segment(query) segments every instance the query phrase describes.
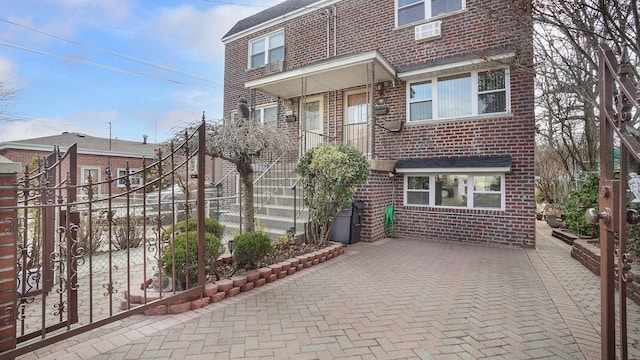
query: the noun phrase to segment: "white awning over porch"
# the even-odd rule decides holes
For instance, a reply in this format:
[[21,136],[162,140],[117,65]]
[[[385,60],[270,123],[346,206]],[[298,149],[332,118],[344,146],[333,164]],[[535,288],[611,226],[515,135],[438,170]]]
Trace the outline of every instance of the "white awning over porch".
[[304,67],[279,73],[245,83],[245,88],[252,89],[271,96],[286,99],[301,96],[303,92],[302,79],[306,78],[306,86],[305,95],[349,88],[366,85],[370,69],[369,65],[374,64],[374,83],[396,80],[396,70],[376,49],[374,51],[327,59]]

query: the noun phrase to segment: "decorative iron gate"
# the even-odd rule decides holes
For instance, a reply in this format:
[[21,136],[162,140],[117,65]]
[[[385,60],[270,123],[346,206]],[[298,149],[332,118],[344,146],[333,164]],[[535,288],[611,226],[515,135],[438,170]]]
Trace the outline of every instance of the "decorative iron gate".
[[[15,183],[17,206],[12,208],[16,250],[14,306],[12,310],[16,348],[0,353],[0,359],[8,359],[123,318],[181,298],[202,296],[205,282],[204,237],[205,212],[204,207],[205,186],[204,177],[205,169],[205,119],[193,133],[185,132],[182,144],[171,144],[169,153],[143,163],[142,170],[125,172],[120,176],[113,176],[109,165],[102,181],[94,173],[88,172],[85,183],[79,184],[77,146],[73,145],[63,154],[57,147],[49,156],[34,163],[34,169],[26,171]],[[186,263],[186,282],[181,288],[163,272],[162,251],[175,252],[173,241],[174,233],[165,231],[180,221],[196,221],[198,231],[191,235],[197,238],[197,277],[189,276],[188,271],[195,268]],[[140,298],[142,305],[132,305],[131,298],[134,293]],[[168,200],[163,199],[163,188],[172,189]],[[179,178],[184,180],[180,190],[173,186]],[[158,284],[170,284],[149,288],[149,278]],[[114,193],[117,184],[123,186],[126,191]],[[189,241],[185,241],[185,251],[189,251]],[[171,267],[175,278],[176,264]]]
[[[626,302],[627,285],[634,280],[629,272],[633,256],[627,252],[627,224],[635,225],[640,221],[640,215],[637,211],[627,208],[627,189],[630,158],[640,165],[640,143],[628,130],[632,117],[640,114],[640,92],[632,82],[630,75],[631,69],[628,54],[624,50],[619,64],[611,48],[602,43],[599,48],[600,140],[600,173],[599,210],[589,209],[586,214],[590,222],[600,224],[600,242],[601,254],[600,258],[601,296],[601,358],[607,360],[616,359],[616,350],[619,346],[619,358],[628,359]],[[615,301],[616,281],[619,289],[619,307],[618,311],[619,343],[616,345],[616,306]],[[615,166],[614,149],[619,147],[619,173]]]

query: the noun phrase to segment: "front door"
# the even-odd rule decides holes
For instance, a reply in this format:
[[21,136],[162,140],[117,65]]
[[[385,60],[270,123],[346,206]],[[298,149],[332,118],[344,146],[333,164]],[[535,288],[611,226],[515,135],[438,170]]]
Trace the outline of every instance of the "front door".
[[367,123],[369,106],[365,92],[359,92],[346,95],[346,110],[344,126],[344,143],[354,147],[359,150],[364,154],[368,154],[368,130]]
[[323,142],[323,112],[322,114],[323,104],[322,97],[308,97],[306,103],[302,104],[304,116],[304,135],[306,148],[303,150],[308,150],[317,146]]

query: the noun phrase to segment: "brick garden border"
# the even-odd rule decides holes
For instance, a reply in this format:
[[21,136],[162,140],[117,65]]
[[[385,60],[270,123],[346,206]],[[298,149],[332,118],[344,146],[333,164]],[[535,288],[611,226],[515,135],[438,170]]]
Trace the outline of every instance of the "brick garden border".
[[[598,276],[600,275],[600,252],[599,241],[596,239],[582,239],[569,232],[555,229],[552,232],[552,236],[557,238],[572,246],[571,257],[577,260],[593,273]],[[635,281],[627,283],[627,297],[640,306],[640,269],[637,265],[632,265],[631,272]],[[616,287],[620,286],[616,281]]]
[[[205,284],[203,295],[196,295],[192,297],[180,298],[173,302],[157,306],[144,311],[144,315],[155,315],[176,314],[205,307],[211,303],[219,302],[227,298],[235,296],[242,292],[246,292],[290,275],[302,270],[324,262],[340,255],[344,254],[344,246],[340,243],[332,243],[325,248],[265,267],[250,271],[242,275],[235,275],[228,279],[222,279],[215,282]],[[159,293],[155,297],[153,292],[146,291],[146,298],[144,290],[134,289],[124,292],[124,297],[121,301],[120,308],[125,311],[129,306],[133,307],[160,299]],[[219,260],[226,263],[232,263],[231,255]]]

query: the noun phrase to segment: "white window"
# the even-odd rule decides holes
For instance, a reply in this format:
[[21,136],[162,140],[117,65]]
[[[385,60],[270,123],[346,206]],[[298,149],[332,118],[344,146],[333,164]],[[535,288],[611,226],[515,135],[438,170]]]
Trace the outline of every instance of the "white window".
[[416,174],[406,175],[404,179],[404,204],[414,206],[425,206],[455,208],[487,209],[504,210],[504,173],[477,174],[453,173],[451,174]]
[[[129,169],[130,176],[129,179],[131,186],[133,187],[142,186],[142,175],[139,171],[139,169]],[[126,178],[127,170],[124,168],[118,168],[117,171],[117,187],[126,187]]]
[[504,69],[477,71],[439,77],[421,81],[408,83],[407,105],[408,121],[417,121],[452,118],[494,113],[506,113],[510,110],[509,97],[509,71]]
[[504,112],[507,108],[506,75],[504,69],[500,69],[496,70],[478,72],[478,114]]
[[441,15],[464,9],[466,6],[466,0],[396,0],[397,25],[400,26],[424,20]]
[[265,125],[267,125],[275,127],[277,126],[277,121],[278,109],[277,105],[273,105],[265,107],[259,109],[260,111],[260,121]]
[[100,181],[100,167],[82,167],[82,171],[81,172],[82,176],[81,180],[83,185],[84,184],[88,184],[90,178],[93,185]]
[[[255,118],[259,120],[263,124],[273,126],[277,126],[278,108],[276,104],[272,104],[264,106],[258,107],[255,110]],[[237,120],[238,113],[237,110],[231,110],[231,117],[235,120]]]
[[270,35],[250,42],[249,45],[249,53],[250,57],[249,68],[253,68],[266,65],[266,64],[284,60],[284,32],[281,31]]

